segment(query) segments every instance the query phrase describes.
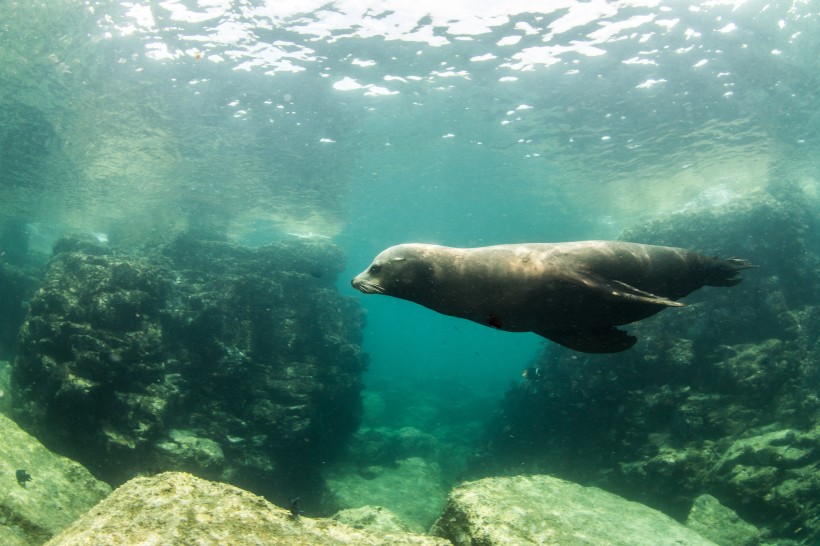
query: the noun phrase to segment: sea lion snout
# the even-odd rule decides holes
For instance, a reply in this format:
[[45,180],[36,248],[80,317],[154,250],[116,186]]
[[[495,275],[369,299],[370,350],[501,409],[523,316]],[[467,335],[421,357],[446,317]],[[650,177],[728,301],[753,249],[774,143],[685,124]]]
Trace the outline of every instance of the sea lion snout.
[[369,274],[369,268],[352,279],[351,284],[354,288],[365,294],[371,294],[375,293],[382,294],[386,291],[378,282],[377,279],[373,279]]
[[358,290],[362,291],[362,288],[365,281],[363,277],[366,273],[367,272],[362,272],[351,280],[351,283],[352,287]]

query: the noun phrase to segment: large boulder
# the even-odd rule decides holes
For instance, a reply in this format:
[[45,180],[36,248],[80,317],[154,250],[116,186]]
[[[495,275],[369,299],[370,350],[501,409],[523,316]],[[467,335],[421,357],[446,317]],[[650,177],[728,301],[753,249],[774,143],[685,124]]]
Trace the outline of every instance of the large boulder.
[[691,509],[686,521],[686,526],[721,546],[758,546],[761,541],[761,535],[758,529],[743,520],[732,510],[724,506],[712,495],[705,494],[696,498]]
[[30,546],[43,543],[108,495],[112,491],[108,485],[95,479],[88,471],[77,463],[51,453],[34,438],[27,434],[6,416],[0,414],[0,491],[0,544],[7,546]]
[[334,284],[344,257],[336,246],[319,240],[290,240],[251,250],[220,239],[183,234],[165,245],[141,251],[117,251],[91,237],[70,237],[58,240],[42,286],[33,298],[19,337],[19,351],[11,373],[15,416],[21,424],[114,485],[122,483],[137,474],[176,469],[226,481],[286,503],[289,494],[318,500],[320,466],[333,459],[359,424],[364,357],[359,345],[363,317],[356,301],[339,295]]
[[326,546],[388,546],[393,545],[446,546],[450,543],[439,538],[399,532],[378,534],[355,528],[333,520],[308,518],[268,503],[264,499],[230,485],[206,481],[184,473],[169,472],[146,478],[136,478],[121,486],[104,501],[96,506],[47,543],[48,546],[72,546],[154,544],[169,546],[185,546],[193,544],[204,546],[229,544],[235,546],[268,544]]
[[491,478],[462,484],[451,492],[444,513],[433,528],[433,533],[448,539],[457,546],[516,546],[539,545],[584,546],[604,544],[612,546],[632,546],[639,544],[658,546],[715,546],[709,541],[660,512],[594,487],[586,487],[550,476]]

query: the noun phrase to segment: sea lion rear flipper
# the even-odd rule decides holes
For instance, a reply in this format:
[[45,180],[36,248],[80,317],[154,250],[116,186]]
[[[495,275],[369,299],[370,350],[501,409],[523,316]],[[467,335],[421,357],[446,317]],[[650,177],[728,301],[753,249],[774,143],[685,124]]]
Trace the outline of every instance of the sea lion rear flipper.
[[578,279],[586,286],[594,289],[600,293],[606,298],[671,307],[681,307],[686,305],[683,303],[679,302],[641,290],[624,282],[612,279],[606,279],[596,275],[586,274],[584,275],[578,275]]
[[608,330],[594,331],[557,331],[535,332],[540,335],[564,346],[577,351],[591,353],[611,353],[620,352],[630,348],[637,342],[637,338],[614,327]]

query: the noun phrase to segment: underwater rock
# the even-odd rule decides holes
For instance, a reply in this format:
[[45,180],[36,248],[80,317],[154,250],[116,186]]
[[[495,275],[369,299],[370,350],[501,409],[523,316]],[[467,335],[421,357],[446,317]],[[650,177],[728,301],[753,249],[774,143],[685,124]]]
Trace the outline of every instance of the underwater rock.
[[438,441],[435,437],[414,427],[404,427],[397,429],[382,427],[373,428],[361,427],[350,438],[346,460],[364,465],[392,465],[398,460],[413,457],[421,457],[427,459],[436,459],[439,451]]
[[702,469],[710,464],[713,456],[710,450],[688,448],[676,449],[670,445],[658,445],[657,453],[643,460],[620,464],[619,471],[622,481],[628,483],[647,497],[652,499],[661,498],[666,494],[667,500],[665,506],[686,504],[694,491],[701,487],[701,479]]
[[158,466],[165,468],[183,469],[188,467],[187,471],[195,475],[207,478],[214,477],[226,478],[223,474],[226,463],[224,453],[219,443],[207,438],[199,438],[189,431],[171,429],[167,441],[161,441],[156,444]]
[[10,263],[2,253],[4,248],[0,245],[0,293],[2,297],[0,301],[0,360],[11,359],[15,352],[18,331],[26,316],[26,305],[28,301],[36,291],[42,276],[41,268],[27,265],[23,266]]
[[788,355],[784,353],[784,343],[777,339],[770,339],[754,344],[723,345],[711,356],[715,364],[716,382],[726,384],[726,391],[731,392],[736,390],[742,392],[744,397],[764,401],[771,400],[772,396],[787,382],[794,372],[795,364],[788,361]]
[[540,375],[514,386],[507,394],[484,453],[473,467],[482,475],[525,471],[551,474],[617,492],[683,520],[696,497],[704,491],[715,492],[725,504],[773,538],[814,544],[820,540],[820,496],[816,495],[818,452],[812,436],[820,425],[820,398],[816,392],[820,373],[820,243],[817,213],[802,194],[780,190],[777,195],[759,192],[708,210],[689,211],[626,230],[624,240],[695,248],[707,254],[741,255],[760,266],[736,291],[711,293],[708,307],[691,297],[679,312],[631,325],[645,342],[625,354],[580,356],[548,345],[534,364]]
[[802,466],[810,462],[820,454],[817,450],[818,446],[809,441],[798,441],[799,433],[794,430],[786,429],[766,433],[736,440],[726,451],[718,462],[715,471],[719,473],[725,473],[740,464],[750,464],[756,466],[772,466],[782,468],[789,468]]
[[372,545],[386,546],[394,545],[444,546],[450,543],[438,538],[404,533],[396,533],[384,536],[351,527],[330,519],[294,518],[289,511],[271,504],[262,498],[230,485],[206,481],[184,473],[168,472],[149,478],[135,478],[118,488],[108,497],[47,543],[48,546],[73,546],[99,544],[160,544],[171,546],[197,544],[205,546],[230,544],[237,546],[267,544],[309,544],[313,546]]
[[0,490],[4,491],[0,497],[0,544],[7,546],[27,546],[43,543],[108,495],[112,491],[108,485],[95,479],[90,472],[75,462],[51,453],[34,438],[23,431],[7,417],[0,415]]
[[757,528],[741,519],[735,512],[724,506],[713,496],[706,494],[696,497],[686,521],[686,526],[712,541],[721,546],[757,546],[760,542],[760,533]]
[[[15,417],[21,425],[36,434],[50,447],[86,464],[93,472],[115,483],[118,477],[107,465],[126,467],[145,454],[147,443],[163,430],[170,403],[178,393],[179,367],[164,348],[161,315],[168,300],[171,284],[169,271],[144,258],[67,252],[55,256],[49,264],[43,284],[31,300],[28,315],[20,331],[17,357],[13,364],[12,383]],[[72,245],[58,242],[55,247]]]
[[200,239],[185,233],[166,245],[141,251],[100,251],[88,238],[68,237],[57,242],[42,285],[33,298],[19,337],[19,352],[13,366],[14,415],[19,422],[47,442],[50,447],[86,464],[96,474],[117,485],[138,474],[180,469],[228,481],[285,503],[292,494],[318,499],[321,465],[336,458],[361,419],[361,375],[366,364],[360,345],[363,315],[355,299],[339,296],[334,279],[343,266],[342,251],[328,242],[293,240],[250,249],[219,239]]
[[550,476],[537,475],[505,478],[490,478],[462,484],[450,493],[444,513],[434,525],[432,532],[451,541],[455,546],[480,544],[484,546],[508,545],[520,546],[542,544],[559,544],[563,546],[585,546],[591,544],[607,544],[613,546],[633,546],[637,544],[665,545],[714,546],[713,543],[660,512],[594,487],[586,487]]
[[384,507],[367,505],[356,508],[352,508],[341,510],[332,516],[333,520],[343,523],[357,529],[361,529],[381,535],[387,534],[404,533],[410,532],[408,526],[404,524],[396,514],[390,510]]
[[[789,529],[792,538],[804,540],[807,545],[816,542],[815,537],[820,536],[819,523],[820,513],[820,424],[809,431],[801,432],[791,429],[777,430],[755,434],[750,430],[750,436],[734,441],[710,472],[711,481],[719,487],[724,498],[731,499],[739,511],[752,514],[761,513],[776,515],[779,528]],[[770,521],[762,521],[761,526],[769,527]]]
[[0,414],[9,414],[12,408],[10,395],[11,389],[11,367],[10,362],[6,361],[0,360]]
[[440,513],[446,497],[446,491],[442,483],[441,472],[437,464],[418,457],[412,457],[398,461],[392,466],[373,465],[365,468],[357,468],[349,464],[335,465],[325,471],[325,479],[328,496],[324,504],[332,509],[353,508],[369,505],[386,507],[393,512],[412,530],[418,532],[428,528]]

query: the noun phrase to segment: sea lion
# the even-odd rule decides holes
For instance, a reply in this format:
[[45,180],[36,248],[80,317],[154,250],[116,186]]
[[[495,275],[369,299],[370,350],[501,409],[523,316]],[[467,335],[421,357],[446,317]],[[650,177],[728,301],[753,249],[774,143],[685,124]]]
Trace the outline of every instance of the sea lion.
[[443,314],[463,318],[498,329],[514,332],[530,331],[577,351],[596,353],[620,352],[633,346],[638,339],[615,327],[647,318],[666,308],[684,306],[677,300],[704,286],[733,286],[741,282],[738,272],[754,266],[742,259],[709,257],[686,249],[613,241],[579,241],[581,242],[513,244],[474,248],[460,248],[414,243],[393,246],[380,253],[369,267],[352,280],[353,287],[364,293],[383,294],[415,302]]

